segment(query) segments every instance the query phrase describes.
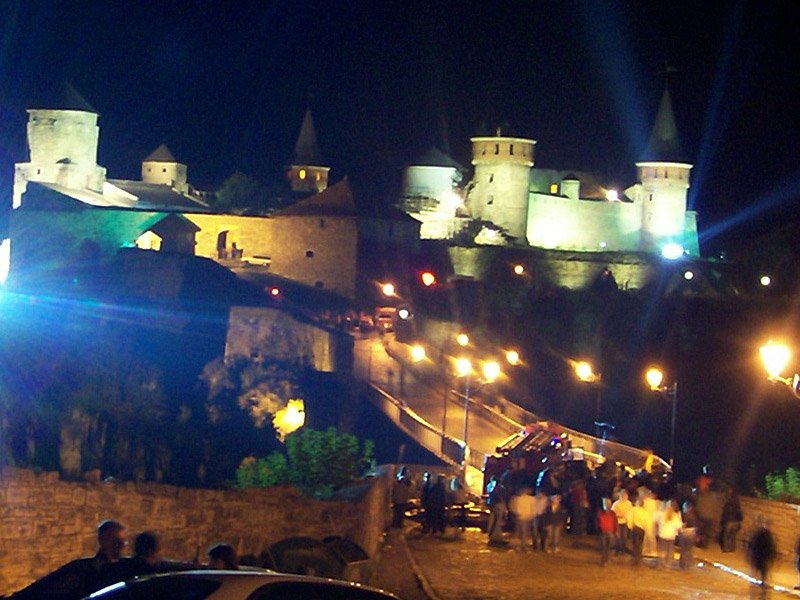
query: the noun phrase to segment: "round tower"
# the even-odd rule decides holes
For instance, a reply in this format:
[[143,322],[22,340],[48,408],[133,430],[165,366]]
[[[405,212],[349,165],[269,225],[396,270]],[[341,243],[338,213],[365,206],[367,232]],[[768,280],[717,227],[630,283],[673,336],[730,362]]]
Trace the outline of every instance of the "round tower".
[[33,108],[28,110],[27,137],[29,152],[29,162],[15,164],[13,207],[19,207],[28,181],[35,181],[55,184],[71,189],[101,192],[106,178],[106,170],[96,164],[99,138],[98,114],[71,86],[67,86],[63,98],[44,103],[47,108]]
[[529,193],[529,184],[530,172],[534,162],[534,140],[512,137],[477,137],[471,138],[472,146],[472,163],[475,169],[468,200],[470,210],[473,218],[487,220],[504,229],[520,242],[525,242]]
[[690,184],[689,177],[692,165],[686,161],[679,141],[669,91],[665,88],[648,145],[642,160],[636,163],[641,190],[640,199],[642,207],[641,244],[642,251],[659,252],[667,243],[677,243],[686,249],[686,232],[687,192]]

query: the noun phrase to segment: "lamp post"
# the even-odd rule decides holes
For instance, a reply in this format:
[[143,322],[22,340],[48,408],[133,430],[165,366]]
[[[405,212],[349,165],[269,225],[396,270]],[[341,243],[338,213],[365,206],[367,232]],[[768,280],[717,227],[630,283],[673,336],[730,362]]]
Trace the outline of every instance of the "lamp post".
[[664,394],[672,403],[670,437],[670,454],[669,463],[671,468],[674,464],[675,433],[676,419],[676,411],[678,383],[675,381],[670,385],[662,385],[664,374],[658,367],[650,367],[645,374],[645,379],[652,391],[656,391]]
[[784,377],[781,374],[785,369],[791,357],[791,351],[788,346],[770,340],[765,345],[760,348],[760,354],[770,382],[782,383],[791,388],[795,397],[800,398],[800,374],[796,373],[791,377]]
[[[455,374],[460,378],[464,378],[465,383],[464,402],[464,423],[463,432],[464,454],[464,466],[465,468],[468,455],[469,408],[470,398],[470,389],[472,381],[473,364],[469,358],[461,357],[455,361]],[[501,374],[501,369],[499,363],[493,360],[489,360],[482,363],[481,368],[481,377],[476,380],[480,383],[493,383]]]
[[574,368],[576,375],[580,381],[591,385],[592,384],[596,385],[597,394],[596,395],[595,425],[599,427],[601,412],[601,390],[600,383],[601,377],[599,373],[595,373],[591,364],[586,361],[579,361],[574,364]]

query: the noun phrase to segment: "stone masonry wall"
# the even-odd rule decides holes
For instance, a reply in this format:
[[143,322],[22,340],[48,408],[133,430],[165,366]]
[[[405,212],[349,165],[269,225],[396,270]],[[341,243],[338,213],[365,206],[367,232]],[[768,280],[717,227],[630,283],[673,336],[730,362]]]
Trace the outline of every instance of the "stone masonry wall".
[[365,492],[357,501],[322,501],[308,498],[292,487],[243,490],[220,490],[190,489],[158,484],[65,482],[54,472],[42,473],[6,467],[0,473],[0,595],[15,591],[71,560],[97,552],[95,526],[104,519],[112,518],[125,523],[131,538],[137,531],[152,530],[160,536],[165,557],[178,560],[192,560],[199,550],[202,559],[211,544],[222,541],[232,544],[240,554],[259,554],[271,544],[289,536],[307,536],[319,539],[331,535],[348,536],[361,546],[371,558],[375,555],[388,519],[388,479],[382,476],[364,484]]
[[755,527],[758,515],[763,515],[768,520],[768,525],[774,536],[779,554],[781,559],[794,560],[797,542],[800,535],[800,505],[791,504],[755,498],[741,497],[741,503],[744,520],[739,535],[740,546],[746,543]]

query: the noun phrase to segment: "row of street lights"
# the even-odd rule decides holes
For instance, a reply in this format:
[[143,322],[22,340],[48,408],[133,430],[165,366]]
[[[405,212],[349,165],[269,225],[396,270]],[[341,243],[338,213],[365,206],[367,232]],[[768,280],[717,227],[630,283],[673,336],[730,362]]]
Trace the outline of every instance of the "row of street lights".
[[[672,403],[670,434],[670,450],[669,461],[670,467],[674,465],[675,434],[676,420],[677,391],[678,387],[677,380],[668,385],[663,385],[664,373],[659,367],[649,367],[643,377],[652,391],[664,394]],[[595,422],[595,426],[603,429],[603,439],[605,439],[605,429],[611,426],[607,423],[601,422],[601,375],[595,372],[590,362],[584,361],[578,361],[573,364],[574,371],[579,380],[588,384],[594,384],[597,388]]]

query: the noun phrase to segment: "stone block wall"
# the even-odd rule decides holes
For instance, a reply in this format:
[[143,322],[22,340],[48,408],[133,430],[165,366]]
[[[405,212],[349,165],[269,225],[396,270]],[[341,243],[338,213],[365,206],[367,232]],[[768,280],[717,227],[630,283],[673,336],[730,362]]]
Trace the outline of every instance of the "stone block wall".
[[741,503],[744,520],[739,534],[740,548],[748,540],[756,525],[756,521],[759,515],[763,515],[768,520],[768,525],[774,536],[779,554],[781,559],[794,560],[797,542],[800,537],[800,505],[785,503],[755,498],[741,497]]
[[364,493],[355,501],[322,501],[308,498],[292,487],[243,490],[190,489],[158,484],[124,482],[116,483],[65,482],[60,480],[57,473],[37,473],[33,471],[6,467],[0,471],[0,595],[9,594],[73,559],[93,554],[97,550],[95,528],[102,519],[113,518],[125,524],[131,537],[138,531],[152,530],[161,538],[164,556],[171,559],[192,561],[199,550],[202,560],[211,544],[222,541],[232,544],[240,554],[259,554],[273,543],[290,536],[306,536],[320,539],[330,535],[349,536],[372,557],[376,552],[389,517],[388,479],[384,476],[364,483]]

